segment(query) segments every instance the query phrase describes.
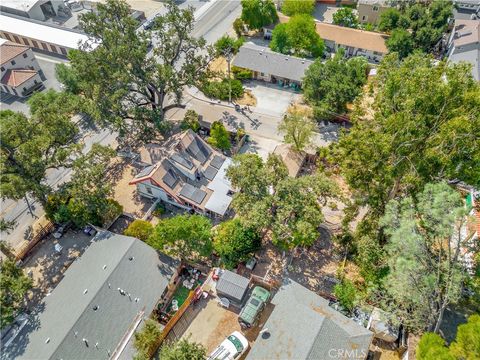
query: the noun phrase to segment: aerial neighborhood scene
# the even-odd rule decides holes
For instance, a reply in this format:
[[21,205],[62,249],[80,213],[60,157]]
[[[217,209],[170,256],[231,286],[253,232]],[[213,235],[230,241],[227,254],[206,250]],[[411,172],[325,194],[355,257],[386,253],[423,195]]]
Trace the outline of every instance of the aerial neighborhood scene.
[[151,360],[480,360],[480,0],[0,0],[0,52],[1,64],[0,123],[0,360]]

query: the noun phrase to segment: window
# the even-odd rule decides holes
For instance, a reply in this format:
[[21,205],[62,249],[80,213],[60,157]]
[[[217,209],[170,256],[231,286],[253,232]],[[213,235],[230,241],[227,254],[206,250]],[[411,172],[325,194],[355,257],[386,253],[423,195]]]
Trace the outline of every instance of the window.
[[148,194],[153,195],[151,188],[148,186],[146,186],[146,190]]
[[4,66],[3,68],[2,66],[0,70],[3,72],[5,70]]
[[261,74],[261,76],[264,76],[265,75],[262,71]]
[[27,39],[23,37],[22,38],[24,44],[29,46],[30,44],[28,40],[29,39]]
[[39,48],[38,43],[34,40],[32,40],[33,45],[35,48]]
[[27,58],[28,54],[27,56],[27,53],[25,53],[21,56],[23,56],[23,58]]
[[34,80],[34,84],[38,84],[37,80]]
[[20,42],[19,38],[15,35],[13,35],[13,37],[16,43],[20,43]]
[[46,44],[42,42],[41,44],[44,50],[48,51],[49,50]]
[[15,88],[12,88],[13,93],[18,96],[18,94]]
[[23,92],[26,92],[27,88],[26,90],[26,87],[23,87]]
[[373,11],[377,12],[379,9],[379,7],[377,6],[373,6]]
[[55,46],[54,45],[50,45],[52,51],[56,53],[58,53],[58,52]]
[[11,65],[16,65],[16,63],[13,59],[11,62]]
[[366,21],[367,17],[365,14],[363,17],[362,15],[362,21]]
[[12,41],[12,39],[8,33],[3,33],[3,34],[8,40]]
[[67,52],[65,48],[61,47],[60,46],[60,50],[63,55],[67,55]]

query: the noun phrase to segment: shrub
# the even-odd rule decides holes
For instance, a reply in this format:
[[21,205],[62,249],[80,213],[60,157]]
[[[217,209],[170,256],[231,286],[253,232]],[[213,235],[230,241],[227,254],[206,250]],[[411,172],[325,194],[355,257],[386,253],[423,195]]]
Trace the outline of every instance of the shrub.
[[[222,100],[229,100],[229,80],[225,78],[221,81],[212,81],[204,83],[201,89],[206,96],[217,99]],[[236,99],[242,97],[244,93],[242,82],[234,78],[231,82],[231,95],[232,99]]]
[[249,80],[253,78],[253,71],[246,69],[234,66],[232,66],[231,70],[235,79],[240,80]]
[[152,233],[153,231],[153,226],[150,222],[143,220],[134,220],[128,227],[124,232],[124,235],[129,236],[131,236],[139,239],[143,241],[146,241]]
[[237,36],[237,37],[241,37],[245,31],[245,24],[241,18],[237,18],[233,23],[233,28]]
[[151,319],[147,319],[142,329],[134,334],[134,346],[137,351],[140,358],[149,358],[152,356],[154,351],[162,332],[158,323]]
[[187,111],[181,124],[181,129],[184,130],[190,129],[197,133],[200,128],[199,117],[198,113],[191,109],[187,110]]
[[337,298],[341,306],[351,312],[354,308],[356,304],[357,292],[355,285],[349,280],[344,278],[340,284],[335,285],[334,290],[334,294]]
[[210,131],[210,136],[208,139],[208,143],[215,147],[216,147],[222,150],[229,150],[231,147],[230,136],[224,125],[220,122],[217,121],[212,124]]

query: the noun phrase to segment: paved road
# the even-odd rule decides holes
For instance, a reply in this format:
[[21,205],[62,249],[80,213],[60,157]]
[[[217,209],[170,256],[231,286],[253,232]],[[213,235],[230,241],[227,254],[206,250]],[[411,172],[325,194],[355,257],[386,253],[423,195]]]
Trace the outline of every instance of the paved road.
[[[209,43],[213,43],[226,32],[230,29],[234,19],[239,15],[241,10],[239,1],[211,0],[211,3],[200,0],[189,0],[179,4],[181,8],[192,6],[197,10],[197,21],[194,33],[195,36],[204,36]],[[29,213],[26,201],[19,201],[5,200],[0,203],[0,213],[1,217],[7,220],[15,220],[18,224],[12,233],[8,235],[2,233],[1,238],[7,240],[13,247],[17,247],[27,235],[36,219],[44,215],[44,210],[30,198],[30,202],[33,211],[33,215]],[[106,130],[92,129],[84,126],[81,130],[81,135],[85,144],[84,152],[88,151],[93,143],[100,143],[104,145],[108,145],[115,142],[116,134]],[[47,182],[53,186],[57,186],[68,180],[71,173],[69,169],[61,169],[47,173]],[[41,60],[52,62],[47,55],[41,55],[44,59]],[[203,5],[205,7],[202,12]]]

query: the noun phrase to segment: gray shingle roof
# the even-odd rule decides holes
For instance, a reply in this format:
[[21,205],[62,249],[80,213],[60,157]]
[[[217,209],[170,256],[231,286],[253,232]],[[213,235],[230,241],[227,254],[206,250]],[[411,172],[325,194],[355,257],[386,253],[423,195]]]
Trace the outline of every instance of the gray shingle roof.
[[368,353],[368,349],[373,336],[371,332],[330,307],[327,300],[323,298],[290,279],[286,279],[279,291],[273,298],[272,303],[275,307],[262,329],[269,329],[259,336],[247,357],[248,360],[265,359],[280,359],[311,360],[337,358],[344,358],[338,354],[343,350],[343,357],[348,350],[348,359],[365,359]]
[[243,299],[248,289],[249,283],[249,279],[228,270],[224,270],[219,279],[216,286],[216,291],[219,296],[225,296],[236,301],[241,302]]
[[[45,298],[37,310],[38,314],[17,336],[9,347],[2,349],[2,359],[109,359],[107,351],[113,352],[139,312],[143,310],[148,317],[179,265],[177,261],[157,252],[152,248],[137,239],[107,232],[102,232],[93,239],[91,244],[82,256],[75,261],[65,273],[64,277],[51,294]],[[125,291],[125,295],[120,294],[118,287]],[[89,347],[84,343],[83,338],[88,341]]]
[[234,66],[240,67],[267,74],[300,82],[304,76],[305,71],[313,62],[313,61],[285,55],[271,51],[269,48],[256,45],[252,43],[245,43],[240,49],[233,61]]

